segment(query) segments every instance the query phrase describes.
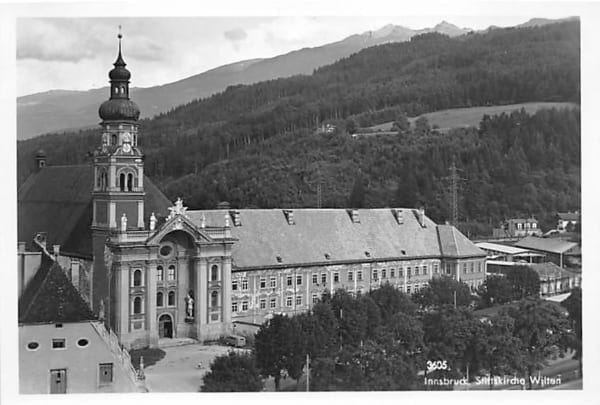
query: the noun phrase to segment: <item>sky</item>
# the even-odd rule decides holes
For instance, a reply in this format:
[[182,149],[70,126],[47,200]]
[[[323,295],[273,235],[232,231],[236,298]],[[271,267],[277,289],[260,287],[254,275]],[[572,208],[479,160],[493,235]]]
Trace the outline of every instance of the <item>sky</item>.
[[[309,6],[303,14],[286,13],[280,16],[266,10],[263,15],[177,17],[152,16],[148,17],[63,17],[55,9],[41,16],[25,16],[16,18],[16,91],[19,96],[56,89],[84,90],[106,86],[108,82],[107,73],[116,57],[118,25],[122,26],[124,58],[133,74],[132,87],[148,87],[173,82],[226,64],[248,59],[272,57],[305,47],[313,47],[340,40],[350,35],[378,29],[388,24],[400,25],[415,29],[431,27],[444,20],[459,26],[479,30],[491,25],[510,26],[522,23],[534,17],[559,18],[577,15],[570,7],[538,7],[521,8],[508,15],[494,13],[490,6],[478,11],[471,6],[468,11],[443,13],[425,9],[421,12],[404,12],[399,9],[385,16],[379,15],[318,15],[322,10],[311,11]],[[109,8],[108,15],[117,14]]]

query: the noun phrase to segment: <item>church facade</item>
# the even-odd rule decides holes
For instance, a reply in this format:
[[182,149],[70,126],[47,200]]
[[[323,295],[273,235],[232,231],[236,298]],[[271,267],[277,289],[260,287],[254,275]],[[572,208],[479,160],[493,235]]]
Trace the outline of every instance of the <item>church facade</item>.
[[139,108],[129,97],[130,74],[122,57],[119,37],[119,54],[110,73],[110,98],[100,106],[99,113],[103,132],[91,166],[54,166],[45,164],[46,156],[41,150],[36,158],[38,170],[19,189],[18,237],[32,249],[52,251],[74,285],[93,310],[128,348],[156,346],[161,338],[189,337],[202,341],[215,339],[233,332],[236,322],[262,323],[275,313],[291,314],[310,309],[325,291],[333,292],[340,287],[357,294],[390,283],[408,294],[418,291],[433,277],[448,275],[465,282],[474,288],[482,284],[486,273],[485,254],[451,225],[435,225],[422,210],[402,208],[370,209],[225,209],[188,211],[180,199],[171,204],[144,173],[144,162],[139,142],[144,136],[139,131]]

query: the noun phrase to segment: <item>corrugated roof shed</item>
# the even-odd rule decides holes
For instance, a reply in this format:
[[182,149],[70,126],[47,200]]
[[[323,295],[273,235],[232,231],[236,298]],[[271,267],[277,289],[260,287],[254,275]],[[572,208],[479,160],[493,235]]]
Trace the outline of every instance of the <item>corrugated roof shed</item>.
[[[61,245],[61,251],[88,256],[92,255],[91,227],[93,211],[92,205],[93,177],[94,170],[92,165],[81,165],[79,166],[48,166],[31,176],[18,191],[18,240],[27,243],[28,247],[32,249],[32,239],[37,232],[46,232],[48,245],[56,244]],[[152,212],[167,214],[167,209],[171,204],[168,200],[146,176],[144,180],[145,198],[145,216],[149,217]]]
[[46,258],[37,273],[29,283],[19,302],[19,323],[40,323],[77,322],[97,319],[89,307],[68,279],[59,265]]
[[533,236],[529,236],[515,243],[515,246],[524,248],[553,253],[560,254],[564,253],[573,248],[577,246],[577,244],[572,242],[564,241],[560,239],[546,238],[542,238]]

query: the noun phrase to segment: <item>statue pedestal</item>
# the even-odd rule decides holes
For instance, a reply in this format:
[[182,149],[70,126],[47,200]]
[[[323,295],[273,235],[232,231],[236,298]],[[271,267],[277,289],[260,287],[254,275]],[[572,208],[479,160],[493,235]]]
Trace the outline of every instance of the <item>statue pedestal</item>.
[[194,320],[196,320],[192,317],[186,316],[185,321],[187,323],[194,323]]

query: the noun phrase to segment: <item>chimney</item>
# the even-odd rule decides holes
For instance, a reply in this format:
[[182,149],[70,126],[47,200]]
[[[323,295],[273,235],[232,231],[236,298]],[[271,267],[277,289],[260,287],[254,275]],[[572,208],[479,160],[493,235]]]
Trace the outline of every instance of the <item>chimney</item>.
[[352,210],[348,210],[352,223],[360,223],[359,213],[357,209],[350,209]]
[[395,218],[398,224],[400,225],[404,223],[403,212],[403,211],[399,209],[394,209],[393,212]]
[[35,158],[36,166],[35,171],[37,172],[46,166],[46,160],[47,156],[44,150],[41,149],[36,153]]
[[241,223],[240,212],[239,210],[230,210],[229,213],[231,216],[233,222],[233,226],[238,227],[242,225]]
[[25,253],[26,251],[26,242],[18,242],[18,253]]
[[56,257],[58,257],[60,253],[60,245],[53,245],[53,255]]
[[424,228],[426,227],[425,220],[425,211],[423,207],[421,207],[418,211],[419,222],[422,227]]
[[293,210],[283,210],[283,212],[289,225],[295,225]]

